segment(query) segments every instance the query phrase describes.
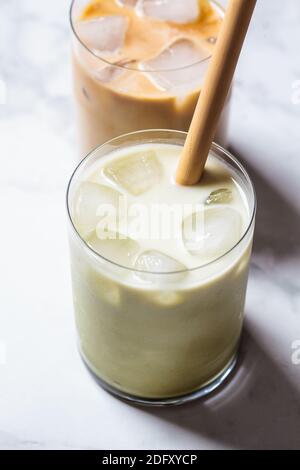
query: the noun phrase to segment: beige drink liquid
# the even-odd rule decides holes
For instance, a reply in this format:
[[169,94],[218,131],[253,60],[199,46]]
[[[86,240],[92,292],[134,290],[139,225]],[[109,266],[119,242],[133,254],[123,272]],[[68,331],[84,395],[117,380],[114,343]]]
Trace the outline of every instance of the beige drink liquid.
[[[72,9],[73,28],[75,33],[73,60],[75,92],[82,154],[85,154],[100,144],[116,136],[141,129],[154,128],[188,130],[215,41],[222,22],[222,12],[216,3],[205,0],[140,0],[136,1],[124,0],[96,0],[89,2],[75,0]],[[226,132],[228,104],[221,119],[216,140],[224,145]]]
[[88,366],[110,391],[145,400],[164,400],[190,394],[205,387],[219,378],[231,367],[235,358],[241,332],[253,228],[251,224],[254,208],[252,188],[240,169],[222,155],[222,151],[216,148],[211,152],[201,184],[191,187],[182,187],[175,183],[174,176],[184,137],[181,133],[171,139],[171,132],[156,137],[154,130],[150,133],[136,133],[135,143],[130,136],[118,139],[112,145],[95,152],[78,170],[69,192],[69,205],[73,223],[81,239],[71,236],[71,255],[75,311],[81,351]]

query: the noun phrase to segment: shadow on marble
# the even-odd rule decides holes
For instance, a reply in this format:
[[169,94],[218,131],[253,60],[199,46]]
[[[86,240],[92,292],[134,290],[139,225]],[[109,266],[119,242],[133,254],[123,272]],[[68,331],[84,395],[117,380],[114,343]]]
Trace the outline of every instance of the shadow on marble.
[[216,448],[251,449],[300,449],[300,392],[285,375],[282,365],[274,361],[254,333],[255,327],[248,322],[245,326],[238,365],[235,372],[222,390],[207,398],[178,408],[146,409],[143,410],[160,419],[168,421],[177,426],[199,436],[199,444],[204,437],[213,440]]
[[[252,312],[248,312],[241,348],[239,362],[234,374],[220,392],[206,399],[179,408],[159,409],[145,409],[145,412],[185,429],[199,437],[199,445],[204,437],[209,439],[218,447],[245,449],[300,449],[300,389],[292,381],[292,375],[288,366],[289,371],[285,373],[286,364],[276,362],[264,344],[263,338],[257,334],[257,328],[250,322]],[[275,261],[283,260],[300,256],[300,215],[296,207],[287,200],[282,192],[263,177],[251,163],[251,155],[243,155],[236,146],[231,146],[230,151],[240,157],[254,182],[258,198],[258,206],[254,250],[254,256],[270,254]],[[298,375],[300,370],[295,370],[295,379]]]
[[251,164],[251,155],[245,155],[235,146],[231,146],[229,150],[235,155],[238,155],[241,160],[246,167],[254,183],[257,195],[258,203],[254,248],[254,254],[270,253],[275,260],[294,257],[295,255],[300,257],[300,247],[299,243],[300,237],[300,211],[288,201],[280,191],[275,187],[275,181],[273,186]]

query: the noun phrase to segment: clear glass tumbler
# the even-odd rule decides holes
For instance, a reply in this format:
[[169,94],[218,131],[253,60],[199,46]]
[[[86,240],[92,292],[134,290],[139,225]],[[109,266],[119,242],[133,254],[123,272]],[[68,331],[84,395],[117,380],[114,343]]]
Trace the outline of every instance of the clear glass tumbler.
[[131,269],[102,257],[89,247],[76,230],[72,216],[72,202],[84,174],[100,159],[117,149],[145,143],[162,143],[184,145],[186,133],[166,130],[148,130],[125,135],[112,140],[101,146],[91,153],[79,164],[70,181],[67,194],[71,264],[75,314],[81,354],[86,365],[104,388],[117,396],[136,403],[156,406],[180,404],[208,394],[219,386],[231,372],[235,365],[243,321],[243,314],[256,211],[256,197],[250,177],[236,158],[216,144],[212,145],[211,153],[232,171],[247,200],[249,211],[249,218],[246,229],[238,243],[216,260],[200,267],[187,271],[191,283],[180,284],[177,273],[152,273],[148,285],[136,283]]
[[[101,57],[90,49],[81,38],[78,22],[85,7],[91,3],[89,0],[73,0],[71,7],[70,17],[73,36],[73,77],[80,152],[82,157],[98,146],[109,140],[122,134],[145,129],[174,129],[184,131],[188,131],[208,65],[210,56],[196,63],[192,63],[184,67],[168,70],[151,69],[151,77],[157,83],[163,84],[158,88],[149,87],[149,76],[146,69],[141,70],[138,64],[121,60],[114,62],[109,62],[105,57]],[[230,93],[221,117],[215,139],[224,148],[227,144],[227,131],[229,115]],[[223,16],[223,11],[217,2],[212,1],[211,5]],[[216,38],[208,36],[206,41],[213,43]],[[174,75],[176,75],[176,84],[174,84]]]

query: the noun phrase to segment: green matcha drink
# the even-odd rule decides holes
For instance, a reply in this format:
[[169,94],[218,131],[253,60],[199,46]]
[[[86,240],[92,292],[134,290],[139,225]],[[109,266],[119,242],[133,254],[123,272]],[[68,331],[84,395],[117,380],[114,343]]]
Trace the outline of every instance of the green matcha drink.
[[74,304],[81,353],[87,365],[105,388],[118,395],[143,403],[163,404],[183,402],[209,392],[223,381],[234,366],[243,322],[243,314],[254,225],[255,197],[249,177],[235,159],[219,147],[213,145],[202,182],[192,188],[176,185],[174,176],[186,134],[174,131],[144,131],[117,138],[96,150],[81,163],[73,175],[68,192],[68,206],[70,218],[70,239]]

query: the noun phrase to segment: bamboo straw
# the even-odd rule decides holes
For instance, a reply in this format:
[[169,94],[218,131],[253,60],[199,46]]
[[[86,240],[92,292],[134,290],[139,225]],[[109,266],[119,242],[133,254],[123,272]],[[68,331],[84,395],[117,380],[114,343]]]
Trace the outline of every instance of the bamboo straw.
[[239,57],[247,32],[255,6],[257,0],[229,0],[229,2],[215,48],[200,95],[177,170],[176,177],[177,183],[184,185],[192,185],[198,183],[201,179],[213,138],[215,134],[218,122],[229,91]]

